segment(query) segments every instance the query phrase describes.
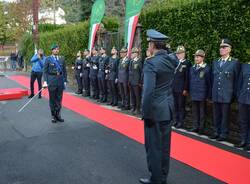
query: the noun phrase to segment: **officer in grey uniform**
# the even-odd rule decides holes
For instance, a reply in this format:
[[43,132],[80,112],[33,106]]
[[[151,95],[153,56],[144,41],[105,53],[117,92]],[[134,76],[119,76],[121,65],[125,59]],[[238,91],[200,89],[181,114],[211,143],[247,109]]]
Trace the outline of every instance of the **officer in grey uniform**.
[[83,89],[82,76],[83,76],[82,71],[83,62],[82,59],[82,53],[80,50],[77,54],[77,59],[75,60],[75,64],[73,68],[74,70],[74,74],[77,82],[77,86],[78,90],[77,89],[76,94],[82,94]]
[[120,51],[120,60],[118,68],[118,81],[119,89],[122,101],[120,106],[119,107],[123,110],[129,110],[130,106],[129,90],[128,85],[129,66],[130,60],[127,56],[127,50],[126,48],[122,48]]
[[131,107],[132,105],[131,112],[134,114],[140,114],[141,96],[142,78],[142,72],[143,64],[141,59],[139,56],[139,49],[137,48],[133,48],[132,51],[131,59],[129,67],[129,82],[131,101]]
[[110,90],[111,100],[109,104],[109,105],[116,106],[118,105],[118,92],[117,88],[118,78],[118,73],[119,57],[117,55],[117,50],[114,46],[111,51],[111,55],[112,55],[109,59],[109,63],[107,69],[107,75],[109,90]]
[[92,94],[92,96],[91,97],[95,99],[99,99],[99,92],[97,75],[98,75],[99,59],[98,53],[96,49],[97,48],[93,48],[92,50],[92,54],[90,66],[90,71],[89,75],[91,88]]
[[106,53],[106,49],[102,47],[100,50],[100,54],[101,56],[99,58],[99,62],[98,79],[98,83],[100,94],[100,102],[106,102],[107,100],[107,84],[106,75],[105,71],[107,71],[107,67],[109,62],[109,58]]
[[240,143],[235,145],[235,147],[242,148],[247,151],[250,151],[250,62],[249,62],[241,65],[241,71],[239,76],[238,87],[237,95],[238,93],[239,110],[240,130],[241,141]]
[[89,50],[87,49],[85,49],[84,52],[84,58],[82,62],[82,69],[83,79],[82,83],[83,81],[83,85],[84,91],[83,96],[86,97],[90,96],[90,80],[89,75],[90,69],[91,55]]
[[217,141],[225,141],[228,135],[228,127],[229,123],[230,107],[233,100],[236,96],[237,88],[237,82],[240,68],[240,64],[237,59],[231,57],[230,54],[232,46],[231,42],[227,39],[223,39],[220,45],[220,53],[221,57],[213,62],[212,69],[212,89],[213,111],[213,119],[215,127],[215,133],[209,138],[213,139],[217,139]]
[[43,88],[48,87],[50,108],[52,117],[52,123],[56,123],[57,121],[62,122],[64,122],[64,119],[62,119],[60,113],[63,94],[63,90],[65,89],[67,80],[67,75],[64,58],[58,55],[59,53],[59,47],[57,44],[53,44],[51,48],[52,52],[51,56],[47,57],[44,66],[44,81]]
[[141,178],[139,181],[144,184],[166,184],[167,176],[169,171],[170,151],[171,127],[171,122],[173,117],[174,101],[172,93],[172,84],[174,76],[175,70],[178,64],[178,61],[173,59],[166,50],[165,43],[168,37],[159,32],[152,30],[148,30],[147,33],[149,45],[148,46],[148,50],[154,55],[145,62],[143,71],[144,75],[144,79],[142,101],[142,116],[144,120],[145,130],[145,145],[147,157],[148,164],[148,168],[151,173],[151,178]]

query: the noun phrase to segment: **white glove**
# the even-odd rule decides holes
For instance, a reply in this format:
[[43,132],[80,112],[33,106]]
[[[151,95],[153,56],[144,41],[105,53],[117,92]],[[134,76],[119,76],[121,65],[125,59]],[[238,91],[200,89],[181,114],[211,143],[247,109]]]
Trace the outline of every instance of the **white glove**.
[[94,70],[97,70],[98,68],[95,64],[93,67]]
[[108,74],[109,72],[109,70],[105,70],[105,73]]
[[115,79],[115,83],[118,83],[118,79]]
[[64,86],[66,89],[67,84],[68,83],[64,82]]
[[89,67],[90,67],[90,66],[89,62],[86,66]]
[[73,67],[72,65],[72,69],[75,69],[74,65]]
[[82,73],[80,73],[80,77],[82,77]]
[[42,87],[45,88],[49,87],[48,86],[47,82],[45,80]]
[[81,69],[81,66],[79,64],[78,69]]

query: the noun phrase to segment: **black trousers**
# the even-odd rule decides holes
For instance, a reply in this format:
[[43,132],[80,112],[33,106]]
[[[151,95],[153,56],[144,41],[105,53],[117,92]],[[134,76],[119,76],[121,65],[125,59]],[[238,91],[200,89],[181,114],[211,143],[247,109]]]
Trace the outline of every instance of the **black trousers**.
[[93,78],[90,78],[90,82],[92,94],[92,97],[97,99],[98,97],[99,99],[99,92],[98,85],[98,81],[97,77]]
[[193,123],[193,128],[204,129],[205,121],[205,115],[206,105],[206,101],[192,101],[192,107]]
[[175,119],[176,123],[182,125],[183,125],[185,117],[185,109],[186,97],[181,93],[179,93],[173,92],[174,102],[174,106],[175,112],[174,110]]
[[102,77],[98,78],[98,82],[99,90],[102,100],[105,100],[106,102],[107,98],[107,80],[106,82],[105,78],[100,78]]
[[240,128],[240,132],[241,140],[247,142],[245,143],[250,144],[250,105],[246,104],[243,104],[239,103],[239,112]]
[[171,121],[153,122],[155,121],[149,120],[144,120],[145,138],[145,147],[146,151],[148,168],[149,172],[151,172],[151,182],[154,184],[161,184],[161,183],[166,181],[169,171],[170,154],[171,132]]
[[63,86],[50,86],[48,87],[49,95],[49,102],[51,111],[51,115],[53,116],[57,116],[55,115],[60,114],[61,107],[63,94]]
[[81,78],[79,74],[76,74],[75,76],[77,83],[78,88],[78,92],[82,92],[83,88],[82,76]]
[[122,108],[123,107],[129,108],[130,104],[129,106],[130,102],[130,98],[129,95],[130,97],[129,91],[128,82],[121,82],[123,83],[119,83],[119,89],[121,97],[122,102],[121,106],[122,104]]
[[141,89],[139,85],[130,85],[130,91],[131,101],[132,109],[135,110],[140,111],[141,101]]
[[85,91],[85,95],[89,96],[90,94],[90,80],[88,72],[84,73],[83,74],[83,82],[82,80],[83,84],[83,87]]
[[117,105],[118,101],[118,93],[115,81],[113,80],[108,80],[108,85],[110,90],[111,98],[111,102],[113,105]]
[[[42,88],[42,77],[43,73],[41,72],[36,72],[32,71],[31,74],[30,85],[31,95],[34,95],[34,84],[36,79],[38,83],[38,85],[39,90],[43,89]],[[39,96],[41,96],[41,92],[39,94]]]
[[222,103],[214,102],[213,107],[213,119],[216,133],[215,134],[223,138],[227,138],[228,132],[229,119],[230,113],[230,103]]

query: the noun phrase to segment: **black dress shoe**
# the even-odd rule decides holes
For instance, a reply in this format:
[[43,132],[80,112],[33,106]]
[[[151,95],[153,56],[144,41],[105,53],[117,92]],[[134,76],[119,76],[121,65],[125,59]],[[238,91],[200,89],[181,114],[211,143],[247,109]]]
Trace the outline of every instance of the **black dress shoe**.
[[42,97],[43,96],[39,96],[38,99],[41,99]]
[[178,130],[178,128],[183,128],[183,125],[180,123],[179,123],[175,126]]
[[219,137],[215,140],[220,141],[226,141],[226,138],[222,137]]
[[200,130],[197,128],[191,128],[190,131],[192,132],[196,132],[196,133]]
[[51,120],[52,123],[57,123],[57,121],[55,117],[53,116]]
[[247,144],[243,149],[246,151],[250,151],[250,144]]
[[34,97],[34,94],[32,94],[27,97],[30,98]]
[[204,129],[199,129],[198,132],[199,136],[200,135],[204,134]]
[[217,139],[219,136],[215,134],[209,137],[211,139]]
[[241,141],[240,143],[233,145],[237,148],[242,148],[246,146],[246,142],[245,141]]
[[[150,182],[152,181],[151,180],[147,178],[142,178],[138,180],[140,181],[139,182],[143,184],[154,184]],[[166,181],[162,181],[161,184],[167,184],[167,182]]]
[[145,184],[151,184],[151,183],[150,179],[146,178],[140,178],[139,181],[140,183]]
[[56,120],[60,122],[64,122],[64,118],[63,120],[59,115],[58,117],[57,115]]

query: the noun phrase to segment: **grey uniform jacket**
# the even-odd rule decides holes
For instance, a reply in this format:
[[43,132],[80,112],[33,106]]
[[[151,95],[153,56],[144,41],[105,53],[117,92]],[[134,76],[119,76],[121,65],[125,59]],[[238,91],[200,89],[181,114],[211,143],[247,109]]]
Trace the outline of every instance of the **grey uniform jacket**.
[[142,100],[142,105],[143,119],[149,119],[158,122],[172,120],[173,115],[172,114],[174,106],[174,102],[172,92],[172,84],[174,76],[175,70],[178,64],[178,61],[169,56],[167,51],[161,50],[156,53],[154,57],[148,59],[145,63],[143,71],[144,75],[144,82]]

